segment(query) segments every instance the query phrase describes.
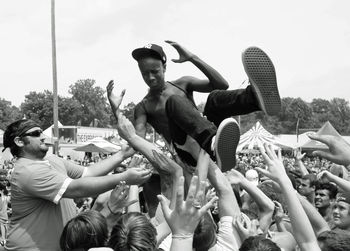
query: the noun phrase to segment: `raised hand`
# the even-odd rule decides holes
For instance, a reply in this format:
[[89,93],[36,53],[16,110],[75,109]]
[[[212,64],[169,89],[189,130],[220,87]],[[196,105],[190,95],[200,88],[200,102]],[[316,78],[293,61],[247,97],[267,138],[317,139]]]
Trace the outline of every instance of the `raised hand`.
[[294,152],[294,156],[295,160],[301,161],[305,155],[307,153],[304,153],[302,154],[300,149],[296,149]]
[[341,136],[321,135],[312,134],[308,134],[309,138],[323,143],[327,145],[329,147],[329,151],[324,151],[320,150],[316,151],[313,152],[313,155],[321,157],[329,160],[337,164],[338,164],[346,166],[350,164],[350,146]]
[[168,40],[166,40],[164,41],[174,47],[177,51],[179,55],[179,59],[172,59],[173,62],[178,63],[182,63],[188,61],[192,58],[193,58],[194,54],[189,51],[176,42]]
[[212,207],[214,203],[217,199],[217,197],[212,198],[209,202],[202,206],[198,202],[202,201],[205,189],[205,182],[201,182],[198,186],[198,176],[193,176],[188,192],[187,198],[184,202],[184,178],[183,176],[179,178],[177,184],[177,188],[176,205],[174,210],[169,209],[169,203],[162,194],[157,196],[161,204],[162,209],[165,218],[168,224],[172,231],[173,235],[181,235],[185,236],[191,234],[193,234],[200,220],[205,213],[207,213],[208,209]]
[[130,186],[126,185],[125,181],[121,181],[112,191],[109,198],[108,205],[112,211],[113,212],[122,211],[123,208],[131,205],[139,201],[137,199],[129,201],[128,197]]
[[282,161],[278,158],[271,145],[264,144],[264,149],[260,146],[259,148],[262,155],[268,168],[267,170],[257,167],[256,170],[274,181],[278,182],[278,183],[282,182],[285,178],[289,179],[287,175]]
[[153,154],[154,160],[157,165],[157,166],[159,169],[158,171],[162,172],[169,175],[173,175],[177,174],[180,176],[184,175],[183,174],[183,171],[181,166],[180,166],[174,161],[167,157],[165,154],[157,152],[158,151],[153,150],[152,152]]
[[118,113],[121,111],[119,111],[119,107],[122,101],[125,94],[125,89],[123,89],[121,93],[118,95],[114,94],[113,90],[114,88],[114,81],[112,80],[108,83],[107,88],[107,96],[113,112],[117,120]]
[[322,182],[329,182],[332,177],[334,177],[334,175],[328,171],[321,171],[321,172],[317,174],[317,179],[321,181]]
[[242,216],[238,216],[234,219],[233,223],[241,238],[242,242],[251,236],[255,236],[263,233],[259,226],[259,221],[255,219],[249,222],[246,222],[243,218]]
[[240,172],[234,169],[231,170],[227,172],[226,173],[226,177],[232,186],[233,185],[240,185],[241,183],[245,178]]
[[151,176],[152,174],[152,170],[138,167],[136,168],[132,168],[127,170],[123,173],[125,176],[125,180],[128,185],[139,185],[143,183],[148,180]]

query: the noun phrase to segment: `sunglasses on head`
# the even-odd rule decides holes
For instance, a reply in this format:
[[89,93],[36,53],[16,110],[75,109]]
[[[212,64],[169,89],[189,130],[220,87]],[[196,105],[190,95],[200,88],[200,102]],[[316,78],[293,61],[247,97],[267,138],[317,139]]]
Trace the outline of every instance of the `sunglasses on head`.
[[20,136],[22,137],[29,136],[36,137],[40,137],[43,132],[41,129],[40,130],[36,130],[31,132],[25,133],[22,135]]

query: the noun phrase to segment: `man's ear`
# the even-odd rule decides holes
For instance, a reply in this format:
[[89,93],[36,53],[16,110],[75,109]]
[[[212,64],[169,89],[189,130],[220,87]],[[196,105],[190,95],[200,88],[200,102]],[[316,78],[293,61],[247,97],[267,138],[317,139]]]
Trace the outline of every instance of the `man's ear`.
[[167,67],[166,63],[163,64],[164,72],[166,72],[166,65]]
[[16,137],[14,140],[15,144],[19,147],[23,147],[24,145],[23,139],[22,141],[19,137]]

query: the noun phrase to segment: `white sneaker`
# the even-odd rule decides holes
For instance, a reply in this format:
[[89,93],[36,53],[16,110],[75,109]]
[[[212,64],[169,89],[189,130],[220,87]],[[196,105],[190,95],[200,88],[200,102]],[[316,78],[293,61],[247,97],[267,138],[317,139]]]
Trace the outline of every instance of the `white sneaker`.
[[236,167],[236,150],[239,143],[240,137],[240,129],[238,124],[236,120],[232,118],[227,118],[221,122],[218,128],[217,133],[215,139],[214,149],[214,153],[216,158],[217,164],[223,173]]

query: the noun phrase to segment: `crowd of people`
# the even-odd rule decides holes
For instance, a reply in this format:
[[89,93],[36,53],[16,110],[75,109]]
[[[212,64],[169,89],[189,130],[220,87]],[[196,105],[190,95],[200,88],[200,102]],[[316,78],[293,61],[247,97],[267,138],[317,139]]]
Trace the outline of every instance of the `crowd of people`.
[[[107,96],[117,123],[118,134],[128,143],[117,153],[88,165],[81,165],[48,153],[48,149],[41,126],[32,120],[24,119],[16,121],[7,126],[4,135],[4,147],[9,148],[15,159],[2,175],[5,183],[2,187],[0,217],[2,243],[1,248],[5,250],[118,250],[140,251],[145,250],[198,250],[241,250],[303,250],[307,251],[330,250],[342,251],[350,250],[350,185],[347,168],[350,164],[350,146],[341,136],[321,136],[310,134],[309,138],[327,144],[329,151],[314,151],[311,158],[297,149],[291,156],[276,152],[270,144],[259,145],[259,154],[235,154],[241,133],[238,124],[232,117],[262,110],[267,116],[278,114],[281,105],[273,63],[263,50],[253,46],[243,52],[242,59],[250,84],[246,89],[228,90],[228,83],[217,71],[194,54],[175,42],[165,41],[176,49],[180,59],[172,59],[176,63],[191,62],[205,75],[206,79],[185,76],[173,81],[165,81],[165,75],[167,58],[161,46],[150,44],[134,50],[132,54],[149,89],[148,94],[135,106],[135,124],[131,123],[118,109],[126,92],[115,93],[113,80],[107,85]],[[167,144],[168,155],[145,139],[147,122],[162,136]],[[193,92],[209,93],[203,114],[199,112],[193,99]],[[9,202],[12,210],[10,218],[3,217],[8,213]]]

